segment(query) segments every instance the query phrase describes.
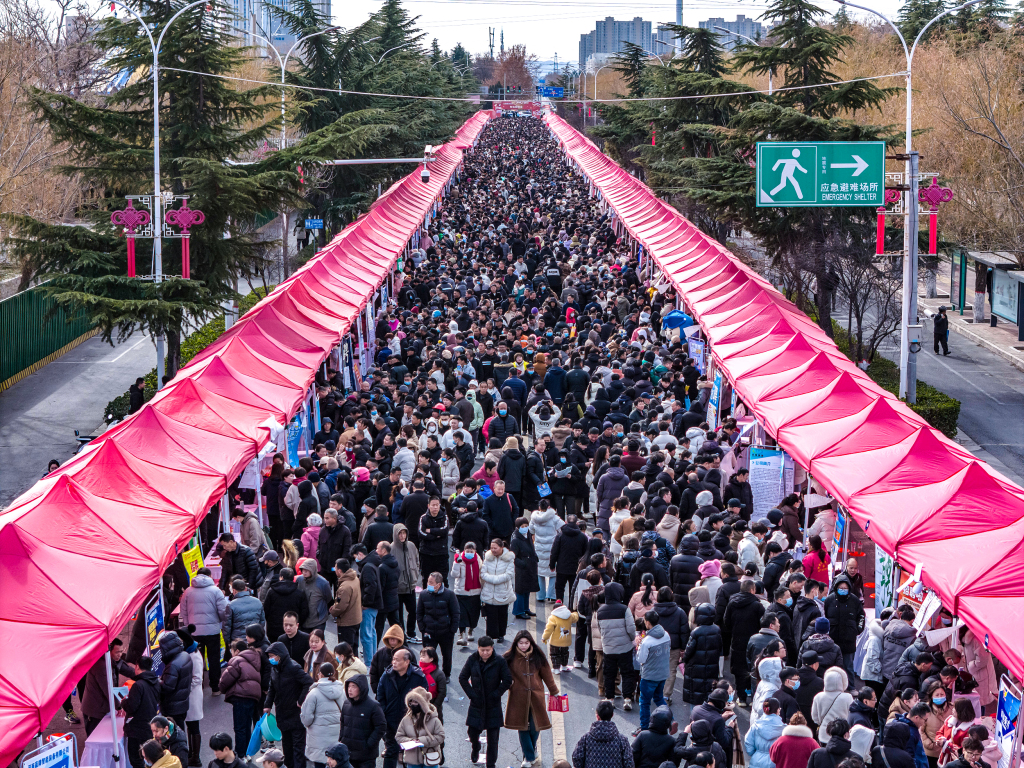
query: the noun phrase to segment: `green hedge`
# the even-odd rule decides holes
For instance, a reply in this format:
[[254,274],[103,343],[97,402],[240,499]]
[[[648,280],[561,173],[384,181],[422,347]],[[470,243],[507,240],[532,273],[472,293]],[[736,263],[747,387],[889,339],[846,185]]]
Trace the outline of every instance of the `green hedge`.
[[[960,401],[945,394],[925,382],[918,380],[916,389],[918,402],[910,407],[932,426],[951,438],[955,438],[957,431],[957,424],[961,405]],[[885,390],[898,395],[899,389],[899,369],[896,363],[877,354],[866,370],[868,375]],[[833,320],[833,327],[836,344],[843,353],[849,356],[849,338],[846,330]]]
[[[203,350],[219,338],[225,329],[224,317],[220,316],[206,324],[185,338],[181,347],[181,365],[184,366]],[[104,413],[104,422],[108,424],[115,421],[119,421],[128,415],[130,404],[129,390],[107,403]],[[261,288],[239,299],[239,312],[242,316],[257,303],[265,295],[265,291]],[[144,401],[150,400],[157,392],[157,373],[155,367],[145,376]]]

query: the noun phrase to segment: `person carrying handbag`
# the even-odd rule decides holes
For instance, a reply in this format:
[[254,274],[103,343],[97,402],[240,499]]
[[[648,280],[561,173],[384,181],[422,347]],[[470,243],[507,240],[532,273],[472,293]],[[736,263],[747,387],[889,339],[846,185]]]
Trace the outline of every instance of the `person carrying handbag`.
[[[422,768],[438,765],[443,761],[442,753],[445,737],[444,727],[436,709],[430,700],[429,693],[422,688],[414,688],[407,693],[405,699],[408,709],[398,726],[395,737],[400,747],[399,761],[408,768]],[[421,746],[406,746],[416,742]]]

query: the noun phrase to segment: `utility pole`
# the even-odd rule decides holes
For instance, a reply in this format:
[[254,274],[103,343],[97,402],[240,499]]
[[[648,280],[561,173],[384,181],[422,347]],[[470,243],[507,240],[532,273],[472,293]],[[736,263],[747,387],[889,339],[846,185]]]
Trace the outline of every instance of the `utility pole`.
[[489,47],[490,57],[493,61],[494,57],[494,29],[490,27],[488,28],[489,35]]

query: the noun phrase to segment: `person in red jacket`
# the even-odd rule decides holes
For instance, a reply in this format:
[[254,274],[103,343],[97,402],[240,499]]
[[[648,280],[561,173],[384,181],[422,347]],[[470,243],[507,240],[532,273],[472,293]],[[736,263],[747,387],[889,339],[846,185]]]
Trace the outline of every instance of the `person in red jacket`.
[[782,734],[772,745],[769,751],[769,755],[776,768],[807,768],[810,756],[819,746],[807,724],[806,720],[802,713],[795,713],[790,719],[789,724],[783,729]]

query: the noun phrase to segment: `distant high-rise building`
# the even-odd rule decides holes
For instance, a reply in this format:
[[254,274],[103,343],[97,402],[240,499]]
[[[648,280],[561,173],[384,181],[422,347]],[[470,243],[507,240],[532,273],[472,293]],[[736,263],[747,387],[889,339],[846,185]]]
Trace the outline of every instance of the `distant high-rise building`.
[[[291,0],[229,0],[230,15],[229,24],[235,33],[244,39],[244,44],[258,47],[263,44],[261,40],[253,35],[259,35],[270,40],[283,56],[296,41],[296,37],[285,28],[279,16],[273,11],[275,7],[291,10]],[[313,0],[313,4],[322,16],[330,23],[332,16],[331,0]]]
[[652,52],[660,56],[670,55],[668,54],[676,55],[680,42],[675,32],[670,29],[669,25],[663,25],[659,24],[655,32],[653,43],[654,47]]
[[722,32],[722,29],[757,40],[764,38],[771,31],[771,26],[763,24],[753,19],[738,14],[735,21],[727,21],[723,18],[714,18],[699,22],[699,28],[709,29],[720,34],[723,46],[728,50],[732,50],[736,45],[747,42],[743,38]]
[[652,52],[653,40],[652,23],[637,16],[630,21],[618,21],[610,16],[601,21],[597,21],[595,31],[580,35],[579,52],[579,61],[582,69],[593,54],[612,54],[621,52],[624,48],[624,43],[629,42],[638,45],[647,51]]

